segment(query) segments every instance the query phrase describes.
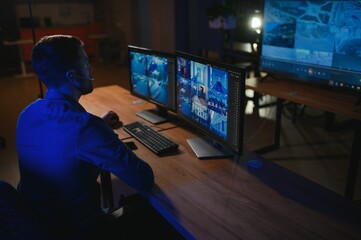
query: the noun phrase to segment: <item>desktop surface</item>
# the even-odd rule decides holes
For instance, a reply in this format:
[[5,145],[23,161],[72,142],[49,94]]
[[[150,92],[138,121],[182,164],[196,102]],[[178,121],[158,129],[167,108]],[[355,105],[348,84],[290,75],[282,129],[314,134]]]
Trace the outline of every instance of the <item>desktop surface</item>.
[[296,103],[303,104],[322,110],[347,116],[356,119],[361,120],[361,106],[355,105],[360,97],[358,97],[353,94],[347,94],[335,91],[303,82],[290,80],[286,78],[279,78],[267,77],[263,80],[256,78],[250,78],[246,80],[246,88],[251,89],[259,93],[268,94],[278,98],[291,101]]
[[[357,226],[361,224],[361,212],[354,203],[333,192],[263,158],[245,149],[243,157],[239,157],[207,160],[199,160],[187,144],[186,139],[198,136],[195,132],[181,127],[163,131],[163,134],[178,140],[180,154],[172,156],[160,158],[150,154],[149,150],[139,145],[136,154],[147,161],[152,167],[155,173],[156,185],[152,197],[154,207],[165,212],[170,222],[175,222],[175,228],[179,225],[185,229],[196,239],[340,239],[358,239],[361,233]],[[264,164],[259,168],[251,168],[247,166],[248,161],[256,159]],[[182,228],[178,229],[182,233]]]
[[[153,169],[155,176],[155,186],[151,193],[150,202],[172,225],[188,239],[360,239],[361,233],[361,217],[360,208],[351,201],[331,191],[261,157],[244,149],[242,157],[206,160],[198,160],[188,144],[187,139],[201,136],[197,132],[173,122],[153,126],[165,135],[179,142],[179,153],[171,156],[159,157],[128,135],[122,129],[116,130],[120,138],[134,141],[138,149],[134,151],[138,156],[148,162]],[[81,98],[80,102],[90,112],[99,115],[105,111],[111,109],[118,113],[125,124],[140,118],[134,114],[141,109],[149,107],[148,103],[144,105],[131,103],[137,99],[125,93],[128,91],[118,86],[108,86],[95,89],[93,93]],[[127,190],[124,183],[112,176],[113,180],[113,186],[122,186],[114,189],[114,195],[125,194]],[[247,166],[248,161],[256,159],[264,164],[259,168],[251,168]]]

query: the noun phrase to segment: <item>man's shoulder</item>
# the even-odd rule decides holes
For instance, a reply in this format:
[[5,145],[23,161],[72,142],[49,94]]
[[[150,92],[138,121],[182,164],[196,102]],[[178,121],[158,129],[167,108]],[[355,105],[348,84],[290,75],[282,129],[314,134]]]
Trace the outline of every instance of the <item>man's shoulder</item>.
[[88,112],[79,104],[72,103],[68,101],[61,99],[54,100],[54,99],[48,100],[50,99],[38,99],[26,106],[21,113],[21,115],[29,115],[54,119],[69,121],[86,122],[92,119],[97,119],[98,117]]
[[34,101],[25,107],[21,112],[22,113],[30,111],[33,111],[41,107],[42,103],[42,100],[44,99],[38,99]]

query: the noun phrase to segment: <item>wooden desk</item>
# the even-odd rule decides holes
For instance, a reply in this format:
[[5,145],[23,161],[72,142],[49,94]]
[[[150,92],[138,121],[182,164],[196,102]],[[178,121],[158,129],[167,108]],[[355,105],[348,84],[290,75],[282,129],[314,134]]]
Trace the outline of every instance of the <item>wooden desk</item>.
[[277,149],[280,145],[281,118],[282,104],[282,100],[287,100],[295,103],[302,104],[325,111],[345,116],[355,120],[355,130],[352,145],[349,168],[347,175],[347,179],[345,191],[345,196],[351,199],[353,198],[354,191],[356,184],[358,166],[361,156],[361,105],[355,105],[356,101],[359,99],[355,96],[316,87],[312,85],[297,81],[291,81],[283,79],[274,79],[270,77],[262,81],[256,78],[247,79],[246,84],[246,88],[254,90],[256,92],[263,94],[268,94],[278,98],[277,102],[276,123],[275,136],[274,145],[268,146],[257,151],[257,153],[261,154],[271,150]]
[[325,111],[343,115],[355,119],[361,120],[361,106],[355,106],[358,97],[338,92],[328,90],[320,87],[297,81],[292,81],[281,79],[274,79],[270,77],[262,81],[256,78],[251,78],[246,80],[246,87],[259,93],[272,95],[278,98],[313,107]]
[[[188,239],[292,239],[361,239],[361,216],[360,209],[351,201],[323,187],[293,173],[257,155],[245,150],[243,158],[202,160],[197,159],[185,139],[198,136],[194,130],[167,124],[173,129],[166,129],[165,125],[161,125],[164,134],[177,141],[180,145],[178,154],[164,157],[158,157],[134,139],[138,148],[135,153],[150,164],[154,171],[156,184],[150,199],[151,204]],[[81,98],[81,104],[90,111],[97,114],[109,109],[113,109],[120,114],[125,122],[137,119],[135,112],[140,110],[144,107],[148,108],[148,104],[137,105],[131,104],[134,98],[118,86],[95,88],[93,93]],[[258,169],[248,169],[246,162],[251,159],[259,159],[264,163],[263,167]],[[120,181],[114,178],[112,186],[117,186]],[[114,191],[125,192],[120,187]]]

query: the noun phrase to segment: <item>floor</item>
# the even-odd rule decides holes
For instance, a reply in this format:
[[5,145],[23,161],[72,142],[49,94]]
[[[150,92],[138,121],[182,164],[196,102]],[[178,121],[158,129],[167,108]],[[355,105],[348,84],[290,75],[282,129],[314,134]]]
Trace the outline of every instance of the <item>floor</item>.
[[[324,127],[324,112],[304,106],[299,106],[301,114],[297,115],[296,123],[292,121],[292,114],[288,107],[284,108],[282,118],[281,147],[277,150],[264,154],[264,157],[277,163],[304,177],[322,185],[343,196],[345,189],[346,176],[348,168],[348,160],[350,155],[353,132],[351,127],[346,127],[333,131],[327,131]],[[0,178],[7,181],[15,186],[20,178],[17,164],[17,154],[15,144],[16,121],[21,110],[40,96],[40,86],[37,77],[17,78],[10,76],[0,76],[0,108],[2,113],[0,120],[0,136],[6,139],[6,146],[0,150]],[[246,150],[255,150],[273,143],[275,120],[275,107],[262,108],[258,110],[254,109],[252,101],[248,101],[246,108],[244,146]],[[128,78],[129,74],[126,66],[119,63],[106,63],[93,60],[91,63],[94,69],[93,74],[95,80],[93,84],[97,87],[114,84],[129,88]],[[358,201],[361,199],[361,178],[359,173],[354,199]],[[274,102],[274,98],[270,96],[263,96],[260,103],[264,104]],[[335,116],[338,122],[349,120],[341,116]],[[253,92],[247,89],[246,96],[252,96]],[[42,85],[42,92],[47,91]],[[360,165],[357,173],[361,172]],[[31,66],[27,68],[31,73]]]

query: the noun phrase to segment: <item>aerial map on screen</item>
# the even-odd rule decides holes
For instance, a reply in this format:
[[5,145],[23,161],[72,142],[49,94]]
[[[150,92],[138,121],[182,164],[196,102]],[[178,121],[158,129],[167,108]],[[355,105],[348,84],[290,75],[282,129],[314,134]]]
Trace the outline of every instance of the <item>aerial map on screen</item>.
[[[337,71],[356,72],[358,76],[348,75],[345,81],[351,86],[355,87],[360,84],[359,72],[361,71],[361,1],[270,1],[266,0],[264,8],[264,22],[262,42],[262,57],[266,60],[261,64],[266,68],[273,68],[277,70],[289,71],[299,75],[307,75],[319,79],[325,79],[330,80],[330,84],[340,81],[345,77],[343,72],[340,75]],[[287,64],[288,62],[298,63],[297,69]],[[281,65],[283,60],[285,64]]]

